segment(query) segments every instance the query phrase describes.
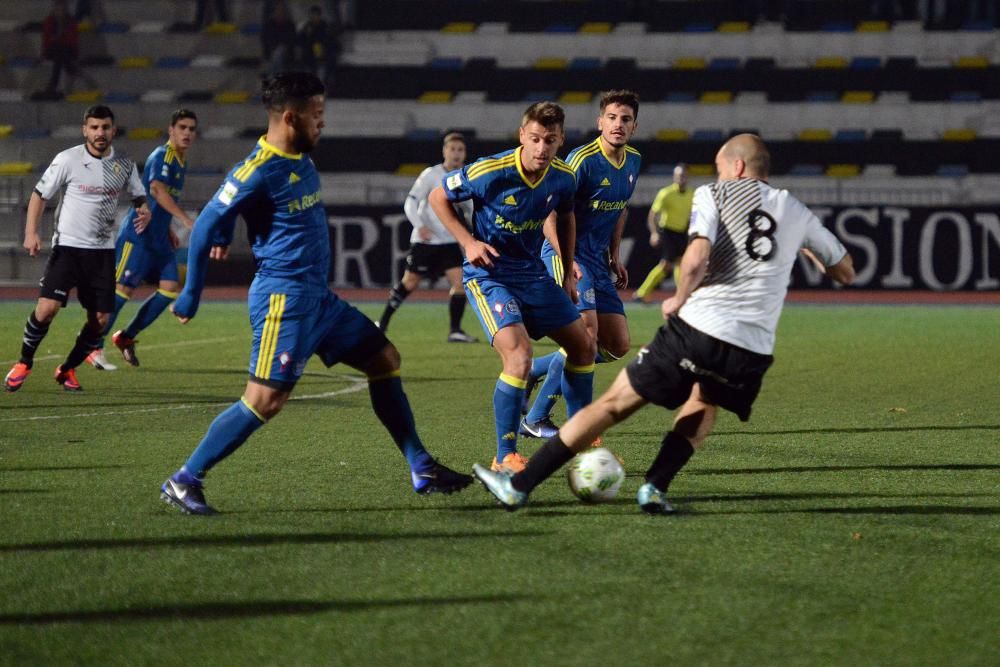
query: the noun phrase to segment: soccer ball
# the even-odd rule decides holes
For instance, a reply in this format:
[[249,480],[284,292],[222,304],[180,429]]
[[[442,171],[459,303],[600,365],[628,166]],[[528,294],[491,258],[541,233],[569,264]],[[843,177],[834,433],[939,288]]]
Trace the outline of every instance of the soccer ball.
[[584,502],[605,502],[615,498],[625,478],[625,472],[621,464],[612,452],[605,448],[594,448],[577,455],[571,462],[567,470],[567,477],[571,492]]

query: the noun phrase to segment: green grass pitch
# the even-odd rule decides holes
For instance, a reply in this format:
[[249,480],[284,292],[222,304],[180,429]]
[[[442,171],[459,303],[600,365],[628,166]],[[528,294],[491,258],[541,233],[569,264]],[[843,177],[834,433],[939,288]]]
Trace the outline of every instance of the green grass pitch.
[[[520,513],[501,512],[478,485],[452,497],[417,497],[411,490],[404,462],[370,410],[364,381],[349,369],[312,362],[286,410],[208,476],[207,498],[224,513],[212,519],[184,517],[158,500],[158,486],[187,456],[216,414],[239,396],[245,383],[249,340],[245,303],[208,303],[186,328],[166,316],[140,337],[141,368],[102,373],[81,368],[82,395],[65,394],[51,379],[83,319],[75,304],[56,320],[23,390],[0,397],[0,664],[453,664],[624,665],[646,663],[757,665],[778,664],[987,665],[1000,656],[1000,447],[1000,308],[787,306],[775,358],[749,424],[724,414],[713,436],[675,481],[670,496],[684,512],[676,517],[643,517],[633,496],[671,416],[651,406],[605,435],[605,444],[624,458],[628,477],[615,502],[587,506],[572,498],[562,475],[541,486]],[[446,304],[410,304],[399,312],[389,333],[403,354],[403,378],[424,440],[436,456],[462,470],[490,459],[493,448],[491,397],[500,362],[488,346],[446,344]],[[16,359],[29,302],[0,302],[3,370]],[[649,339],[659,320],[656,308],[629,309],[635,347]],[[603,390],[621,366],[598,367],[596,387]],[[380,303],[361,306],[376,317]]]

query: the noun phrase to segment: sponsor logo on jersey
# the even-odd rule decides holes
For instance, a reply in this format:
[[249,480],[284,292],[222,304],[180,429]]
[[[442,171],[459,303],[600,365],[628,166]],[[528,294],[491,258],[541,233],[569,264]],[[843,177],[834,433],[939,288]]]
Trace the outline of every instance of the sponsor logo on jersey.
[[321,201],[321,195],[319,190],[313,193],[306,195],[299,199],[289,202],[289,213],[306,210],[320,203]]
[[628,175],[628,182],[631,184],[634,180],[634,175],[630,173]]
[[611,184],[607,177],[603,178],[600,184],[602,186],[610,186]]
[[508,195],[504,200],[504,204],[512,206],[517,206],[517,202],[513,195]]
[[446,183],[447,187],[451,190],[455,190],[460,187],[462,182],[460,174],[457,173],[450,176],[446,179]]
[[595,290],[592,288],[586,290],[583,295],[583,300],[589,304],[595,302],[596,295],[595,294]]
[[295,173],[294,172],[290,174],[288,182],[291,184],[297,183],[301,180],[299,176]]
[[627,207],[628,201],[626,200],[613,201],[597,200],[591,200],[591,207],[593,211],[599,211],[603,212],[608,211],[621,211]]
[[288,365],[292,360],[291,356],[287,352],[283,352],[279,357],[280,367],[281,372],[285,371]]
[[218,198],[221,203],[227,206],[231,204],[238,191],[238,187],[228,180],[218,194]]
[[515,233],[519,233],[526,231],[541,229],[544,223],[544,219],[538,220],[530,220],[519,224],[505,219],[501,216],[497,215],[494,222],[497,227]]
[[508,313],[514,315],[518,315],[520,312],[517,302],[512,300],[508,302],[504,306]]

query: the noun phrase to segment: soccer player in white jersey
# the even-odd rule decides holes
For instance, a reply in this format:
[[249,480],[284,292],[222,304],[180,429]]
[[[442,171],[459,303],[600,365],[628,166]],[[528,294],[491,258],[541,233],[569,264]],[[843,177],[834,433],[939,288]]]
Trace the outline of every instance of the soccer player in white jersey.
[[115,303],[115,242],[114,235],[115,215],[120,195],[127,192],[137,213],[133,223],[140,233],[151,220],[143,185],[133,161],[113,148],[112,143],[115,133],[114,115],[108,107],[96,104],[85,111],[82,129],[85,143],[61,152],[55,157],[36,186],[28,203],[24,247],[34,257],[41,251],[41,241],[38,231],[47,200],[62,192],[56,212],[52,249],[40,286],[40,297],[25,326],[20,359],[6,375],[4,383],[7,392],[18,391],[31,373],[35,353],[59,310],[67,305],[69,292],[74,288],[87,314],[87,319],[68,357],[55,371],[55,381],[68,391],[81,391],[75,370],[97,346]]
[[[386,333],[391,317],[407,297],[418,285],[422,278],[435,279],[443,272],[450,284],[449,297],[450,332],[447,338],[448,342],[469,343],[477,341],[461,329],[461,322],[465,309],[466,297],[462,283],[463,254],[459,244],[434,213],[427,201],[429,193],[439,185],[444,175],[463,166],[466,158],[466,141],[462,134],[453,131],[444,137],[442,150],[443,162],[424,170],[415,181],[404,203],[404,211],[413,228],[410,239],[411,247],[406,260],[407,267],[401,280],[392,287],[383,313],[376,323],[382,331]],[[472,202],[455,203],[463,220],[470,221],[472,216]]]
[[845,248],[808,208],[787,192],[767,184],[771,157],[758,136],[746,133],[729,139],[716,155],[718,183],[697,188],[689,231],[689,244],[681,262],[681,280],[677,292],[660,306],[666,322],[600,398],[578,412],[531,458],[523,471],[513,476],[474,465],[475,474],[509,511],[526,504],[528,493],[612,425],[624,420],[648,403],[679,410],[636,496],[642,511],[655,515],[675,512],[665,495],[669,484],[711,431],[719,406],[747,421],[772,357],[775,334],[792,268],[800,249],[808,250],[834,281],[849,285],[854,279],[853,263]]

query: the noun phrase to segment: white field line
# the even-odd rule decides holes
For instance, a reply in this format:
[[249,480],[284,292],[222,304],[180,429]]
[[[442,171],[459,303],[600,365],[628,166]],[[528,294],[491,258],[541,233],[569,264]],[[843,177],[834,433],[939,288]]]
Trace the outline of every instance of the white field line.
[[[123,415],[133,415],[143,413],[170,412],[201,408],[218,408],[231,406],[233,401],[223,403],[207,404],[183,404],[153,407],[131,407],[126,409],[72,414],[42,415],[27,417],[17,417],[0,419],[0,423],[65,419],[73,419],[89,417],[103,417]],[[319,399],[357,392],[367,387],[367,379],[354,376],[332,376],[339,379],[344,379],[352,383],[350,386],[336,390],[317,394],[293,395],[289,400],[298,400]]]
[[[207,344],[234,341],[239,339],[236,337],[188,340],[169,343],[154,344],[141,346],[140,350],[166,349],[170,348],[192,346]],[[64,359],[69,350],[68,349],[66,354],[38,356],[34,360],[45,360]],[[21,359],[4,360],[0,361],[0,365],[14,364]],[[113,350],[115,349],[113,345],[109,345],[108,349]]]

